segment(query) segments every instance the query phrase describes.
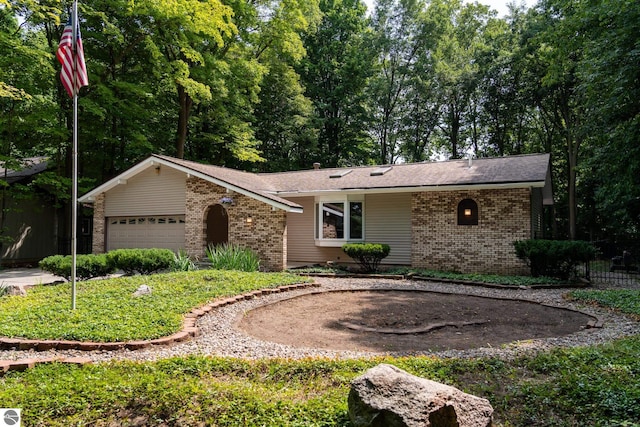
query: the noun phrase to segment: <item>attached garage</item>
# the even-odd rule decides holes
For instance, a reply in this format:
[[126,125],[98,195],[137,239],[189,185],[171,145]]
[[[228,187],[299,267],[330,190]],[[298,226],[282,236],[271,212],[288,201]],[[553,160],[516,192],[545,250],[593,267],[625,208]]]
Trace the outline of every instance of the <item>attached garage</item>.
[[167,248],[176,251],[185,248],[185,219],[184,215],[175,215],[171,216],[117,217],[110,217],[106,219],[107,229],[107,239],[106,241],[107,251],[124,248]]

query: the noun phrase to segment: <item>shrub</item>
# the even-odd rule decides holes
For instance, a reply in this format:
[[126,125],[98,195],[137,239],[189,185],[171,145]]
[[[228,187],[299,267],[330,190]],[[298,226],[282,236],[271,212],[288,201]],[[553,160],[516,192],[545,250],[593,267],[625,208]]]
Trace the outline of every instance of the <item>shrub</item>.
[[[87,255],[77,255],[76,262],[76,278],[79,280],[86,280],[97,277],[103,277],[113,273],[115,269],[108,261],[106,255],[102,254],[89,254]],[[46,258],[40,261],[39,266],[43,270],[60,277],[64,277],[67,281],[71,280],[72,260],[71,256],[54,255]]]
[[576,269],[578,264],[587,262],[595,258],[596,250],[590,243],[582,241],[567,241],[537,240],[533,239],[513,242],[516,251],[516,255],[527,263],[531,269],[531,273],[533,277],[546,276],[567,280],[571,277],[575,277]]
[[174,263],[171,271],[194,271],[198,269],[196,265],[184,250],[179,250],[174,256]]
[[229,270],[236,270],[248,272],[258,271],[260,266],[260,261],[258,255],[250,249],[241,247],[235,244],[223,244],[218,246],[209,245],[206,251],[207,256],[214,269]]
[[386,244],[374,243],[349,243],[342,246],[343,251],[357,262],[365,272],[373,272],[377,271],[380,262],[390,254],[390,246]]
[[174,265],[174,252],[168,249],[163,249],[154,248],[150,249],[119,249],[108,252],[106,256],[109,262],[114,268],[123,270],[127,275],[131,275],[137,272],[144,275],[155,273],[164,270],[170,270]]

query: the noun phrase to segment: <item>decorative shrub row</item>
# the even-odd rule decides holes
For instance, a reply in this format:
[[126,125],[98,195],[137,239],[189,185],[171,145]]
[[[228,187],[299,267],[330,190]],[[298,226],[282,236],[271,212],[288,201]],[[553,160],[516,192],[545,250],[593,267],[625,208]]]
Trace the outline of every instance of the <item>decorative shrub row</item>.
[[569,241],[541,240],[533,239],[531,240],[523,240],[514,242],[517,257],[527,262],[531,269],[531,273],[533,277],[545,276],[557,278],[565,280],[575,276],[577,266],[595,258],[596,250],[589,242],[579,241]]
[[[174,253],[168,249],[118,249],[105,254],[97,254],[77,255],[76,263],[76,276],[78,280],[86,280],[97,277],[103,277],[113,273],[118,270],[123,270],[126,274],[131,275],[137,272],[141,274],[150,274],[164,270],[169,270],[174,268],[176,264]],[[39,264],[41,269],[57,276],[63,277],[67,280],[71,280],[72,256],[55,255],[42,259]]]
[[173,268],[175,264],[175,260],[173,251],[166,249],[153,248],[151,249],[119,249],[108,252],[106,255],[108,263],[117,269],[123,270],[128,275],[139,273],[144,275],[155,273],[164,270],[168,270]]
[[[87,280],[91,278],[106,276],[116,271],[116,267],[110,264],[107,260],[107,256],[103,254],[97,255],[78,255],[76,259],[76,276],[78,280]],[[45,258],[40,261],[39,265],[41,269],[57,276],[64,277],[67,281],[71,280],[72,260],[71,256],[56,255]]]
[[357,262],[365,272],[373,272],[377,271],[380,262],[390,254],[390,247],[388,244],[372,243],[349,243],[342,246],[343,251]]

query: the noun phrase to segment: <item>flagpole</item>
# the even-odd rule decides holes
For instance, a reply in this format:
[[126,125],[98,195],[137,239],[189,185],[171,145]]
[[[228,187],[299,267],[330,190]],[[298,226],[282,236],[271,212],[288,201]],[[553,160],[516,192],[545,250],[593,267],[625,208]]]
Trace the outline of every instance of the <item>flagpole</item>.
[[78,161],[78,128],[77,124],[78,118],[77,67],[77,1],[74,0],[72,8],[72,32],[73,72],[73,136],[72,159],[72,208],[71,243],[72,265],[71,277],[72,285],[72,310],[76,310],[76,281],[77,259],[77,210],[78,206],[77,199]]

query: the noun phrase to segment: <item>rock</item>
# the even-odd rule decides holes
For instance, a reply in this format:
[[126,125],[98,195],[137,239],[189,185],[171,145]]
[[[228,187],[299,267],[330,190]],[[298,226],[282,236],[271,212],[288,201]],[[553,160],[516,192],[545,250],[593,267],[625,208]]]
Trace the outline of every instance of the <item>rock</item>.
[[[4,294],[4,295],[19,296],[24,296],[28,295],[23,285],[17,284],[10,284],[8,285],[3,285],[0,289],[0,291],[4,290]],[[0,296],[1,294],[2,296],[3,292],[0,292]]]
[[137,297],[145,295],[149,295],[152,293],[152,289],[147,285],[141,285],[133,294],[134,297]]
[[412,375],[392,365],[380,364],[352,381],[348,401],[350,419],[355,427],[491,427],[493,410],[488,400],[462,392],[456,388]]

